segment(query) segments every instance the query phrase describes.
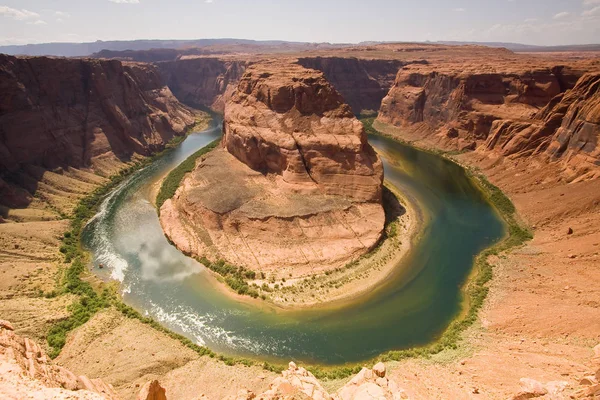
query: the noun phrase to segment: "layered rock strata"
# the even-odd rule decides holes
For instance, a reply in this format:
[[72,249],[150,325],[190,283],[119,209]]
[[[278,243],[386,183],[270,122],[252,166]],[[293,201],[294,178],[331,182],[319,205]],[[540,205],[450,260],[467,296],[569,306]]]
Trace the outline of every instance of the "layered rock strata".
[[329,82],[340,92],[355,114],[368,110],[376,112],[379,108],[382,100],[386,95],[393,84],[399,68],[408,63],[397,60],[375,59],[363,59],[351,57],[304,57],[298,59],[298,63],[305,67],[322,71]]
[[248,68],[225,109],[222,148],[213,152],[198,162],[194,171],[187,176],[173,199],[166,201],[161,210],[161,222],[168,237],[185,253],[212,258],[223,258],[232,263],[256,270],[284,272],[295,274],[309,273],[340,266],[372,249],[381,237],[385,218],[381,203],[383,172],[381,161],[368,143],[363,128],[341,96],[325,79],[322,73],[286,63],[264,63]]
[[182,57],[178,60],[158,63],[157,65],[168,86],[179,100],[195,107],[209,108],[218,112],[223,112],[226,102],[237,86],[239,80],[243,74],[248,63],[240,60],[227,60],[211,57]]
[[[161,149],[173,136],[183,134],[186,128],[195,122],[195,112],[178,102],[163,82],[156,68],[150,65],[107,60],[48,58],[44,57],[29,58],[0,55],[0,189],[7,199],[19,198],[18,188],[11,186],[11,182],[33,192],[44,171],[67,167],[86,168],[109,155],[118,160],[127,161],[135,154],[147,155]],[[23,206],[12,200],[10,206]]]
[[598,72],[586,73],[581,70],[561,66],[530,68],[526,66],[496,67],[488,72],[484,66],[469,68],[463,65],[413,66],[401,69],[392,88],[381,104],[378,121],[415,132],[415,138],[435,134],[446,147],[456,147],[460,150],[474,150],[482,144],[481,150],[499,152],[505,156],[518,157],[539,156],[546,160],[559,160],[563,162],[571,178],[588,174],[596,176],[595,168],[600,162],[597,144],[600,131],[599,119],[600,111],[600,76]]

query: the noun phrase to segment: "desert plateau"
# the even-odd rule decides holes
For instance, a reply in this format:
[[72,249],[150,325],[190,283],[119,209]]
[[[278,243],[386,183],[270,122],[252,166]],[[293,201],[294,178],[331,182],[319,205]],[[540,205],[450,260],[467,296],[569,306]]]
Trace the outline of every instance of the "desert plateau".
[[83,6],[70,0],[47,6],[38,0],[6,1],[0,12],[0,90],[0,399],[212,400],[339,399],[600,399],[600,43],[600,4],[597,0],[509,2],[404,4],[383,0],[365,4],[258,2],[253,6],[232,0],[163,4],[146,0],[99,0]]

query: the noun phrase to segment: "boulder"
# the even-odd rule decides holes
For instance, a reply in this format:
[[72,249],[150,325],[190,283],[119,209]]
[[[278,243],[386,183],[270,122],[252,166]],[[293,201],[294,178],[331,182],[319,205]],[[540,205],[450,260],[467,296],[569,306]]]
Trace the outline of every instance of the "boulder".
[[384,363],[380,362],[379,362],[372,368],[373,372],[379,377],[384,377],[386,373],[386,368]]

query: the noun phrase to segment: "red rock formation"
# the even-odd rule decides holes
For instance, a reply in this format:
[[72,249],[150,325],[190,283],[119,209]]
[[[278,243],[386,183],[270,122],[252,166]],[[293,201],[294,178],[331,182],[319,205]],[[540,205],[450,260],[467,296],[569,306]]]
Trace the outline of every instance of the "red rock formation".
[[[18,174],[33,165],[48,169],[67,166],[79,168],[91,166],[94,159],[110,153],[125,161],[135,153],[146,155],[163,148],[166,142],[176,135],[184,134],[185,128],[195,122],[194,112],[177,101],[168,88],[164,86],[157,69],[149,65],[87,59],[27,58],[0,55],[0,177]],[[23,179],[19,178],[17,184],[23,184]]]
[[223,112],[226,99],[230,97],[247,65],[245,61],[227,61],[216,58],[182,58],[176,61],[162,62],[157,64],[167,84],[180,101],[193,106],[209,108],[219,112]]
[[599,119],[600,111],[600,79],[597,73],[583,75],[583,72],[563,67],[529,69],[517,66],[508,67],[505,72],[481,73],[469,69],[465,71],[445,66],[407,67],[399,72],[395,83],[381,105],[378,121],[413,130],[419,130],[421,135],[438,134],[441,141],[454,144],[460,149],[474,150],[477,145],[485,142],[484,150],[499,152],[503,155],[515,157],[538,156],[553,160],[563,160],[573,177],[584,175],[600,163],[600,154],[596,144],[600,131]]
[[301,276],[341,266],[372,249],[381,237],[385,218],[381,204],[383,172],[381,161],[368,143],[362,125],[354,116],[339,94],[324,78],[322,73],[293,64],[277,62],[256,64],[247,70],[225,110],[223,148],[214,151],[198,163],[195,170],[187,176],[173,199],[167,200],[161,208],[161,222],[167,236],[184,252],[214,260],[222,258],[236,265],[284,275]]
[[598,142],[600,135],[600,74],[585,74],[577,83],[574,88],[558,95],[530,121],[499,120],[493,123],[490,136],[486,143],[486,149],[500,151],[503,155],[512,156],[546,155],[551,159],[563,161],[569,168],[573,177],[584,175],[589,172],[595,173],[596,167],[600,165],[600,149]]
[[225,111],[223,144],[231,154],[254,170],[281,175],[285,182],[294,185],[317,188],[320,193],[347,196],[360,201],[381,201],[381,192],[383,172],[381,162],[368,142],[362,125],[353,115],[341,96],[325,79],[320,72],[286,64],[262,64],[255,67],[250,67],[241,79],[237,91],[227,105]]

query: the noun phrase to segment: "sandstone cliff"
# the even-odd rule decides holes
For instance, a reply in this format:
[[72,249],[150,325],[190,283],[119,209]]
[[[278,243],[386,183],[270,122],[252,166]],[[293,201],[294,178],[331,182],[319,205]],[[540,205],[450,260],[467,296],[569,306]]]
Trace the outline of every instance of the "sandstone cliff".
[[[21,186],[27,181],[35,182],[44,171],[62,167],[84,168],[92,166],[94,161],[110,155],[124,161],[129,160],[134,153],[147,155],[163,148],[166,142],[176,135],[180,135],[196,120],[193,111],[179,103],[162,81],[157,69],[149,65],[87,59],[23,58],[0,55],[0,180],[0,185],[9,187],[9,181]],[[31,191],[35,190],[35,184],[25,186]],[[13,188],[2,193],[14,193],[17,189]],[[32,166],[38,171],[32,175],[30,170]]]
[[596,167],[600,166],[600,147],[598,143],[600,136],[600,73],[585,74],[572,89],[559,94],[548,103],[543,109],[539,111],[531,121],[517,121],[510,119],[506,119],[494,121],[489,137],[485,144],[486,150],[496,150],[507,156],[514,156],[545,155],[551,160],[560,160],[568,168],[570,177],[590,177],[600,175]]
[[285,183],[318,188],[320,193],[347,196],[363,201],[381,201],[382,171],[381,162],[368,142],[362,125],[353,115],[351,110],[340,95],[321,74],[315,71],[291,65],[264,64],[256,68],[250,68],[244,75],[232,99],[228,102],[225,112],[223,145],[233,155],[254,170],[281,175]]
[[244,61],[229,61],[216,58],[205,58],[183,57],[175,61],[163,62],[157,64],[167,84],[180,101],[195,107],[209,108],[219,112],[223,112],[226,101],[233,92],[248,63]]
[[355,114],[365,110],[377,111],[383,99],[393,84],[399,68],[408,63],[397,60],[375,59],[362,59],[351,57],[322,57],[304,57],[298,59],[298,63],[304,67],[322,71],[329,82],[340,92]]
[[448,147],[463,150],[472,150],[484,143],[483,150],[496,150],[505,156],[522,157],[534,155],[553,160],[561,159],[570,171],[570,177],[584,175],[600,163],[596,144],[599,133],[598,114],[600,93],[597,73],[586,74],[581,70],[560,66],[531,68],[527,65],[518,65],[497,67],[441,65],[433,66],[408,66],[399,71],[394,85],[382,102],[377,122],[389,124],[414,132],[416,138],[437,134],[438,140]]
[[373,248],[383,232],[384,214],[381,204],[383,173],[381,161],[368,143],[363,128],[341,96],[325,79],[322,73],[293,64],[276,62],[257,64],[248,68],[225,109],[223,148],[209,154],[184,181],[173,199],[166,202],[161,209],[161,222],[168,237],[184,252],[213,259],[222,258],[232,263],[256,270],[299,276],[342,265]]

